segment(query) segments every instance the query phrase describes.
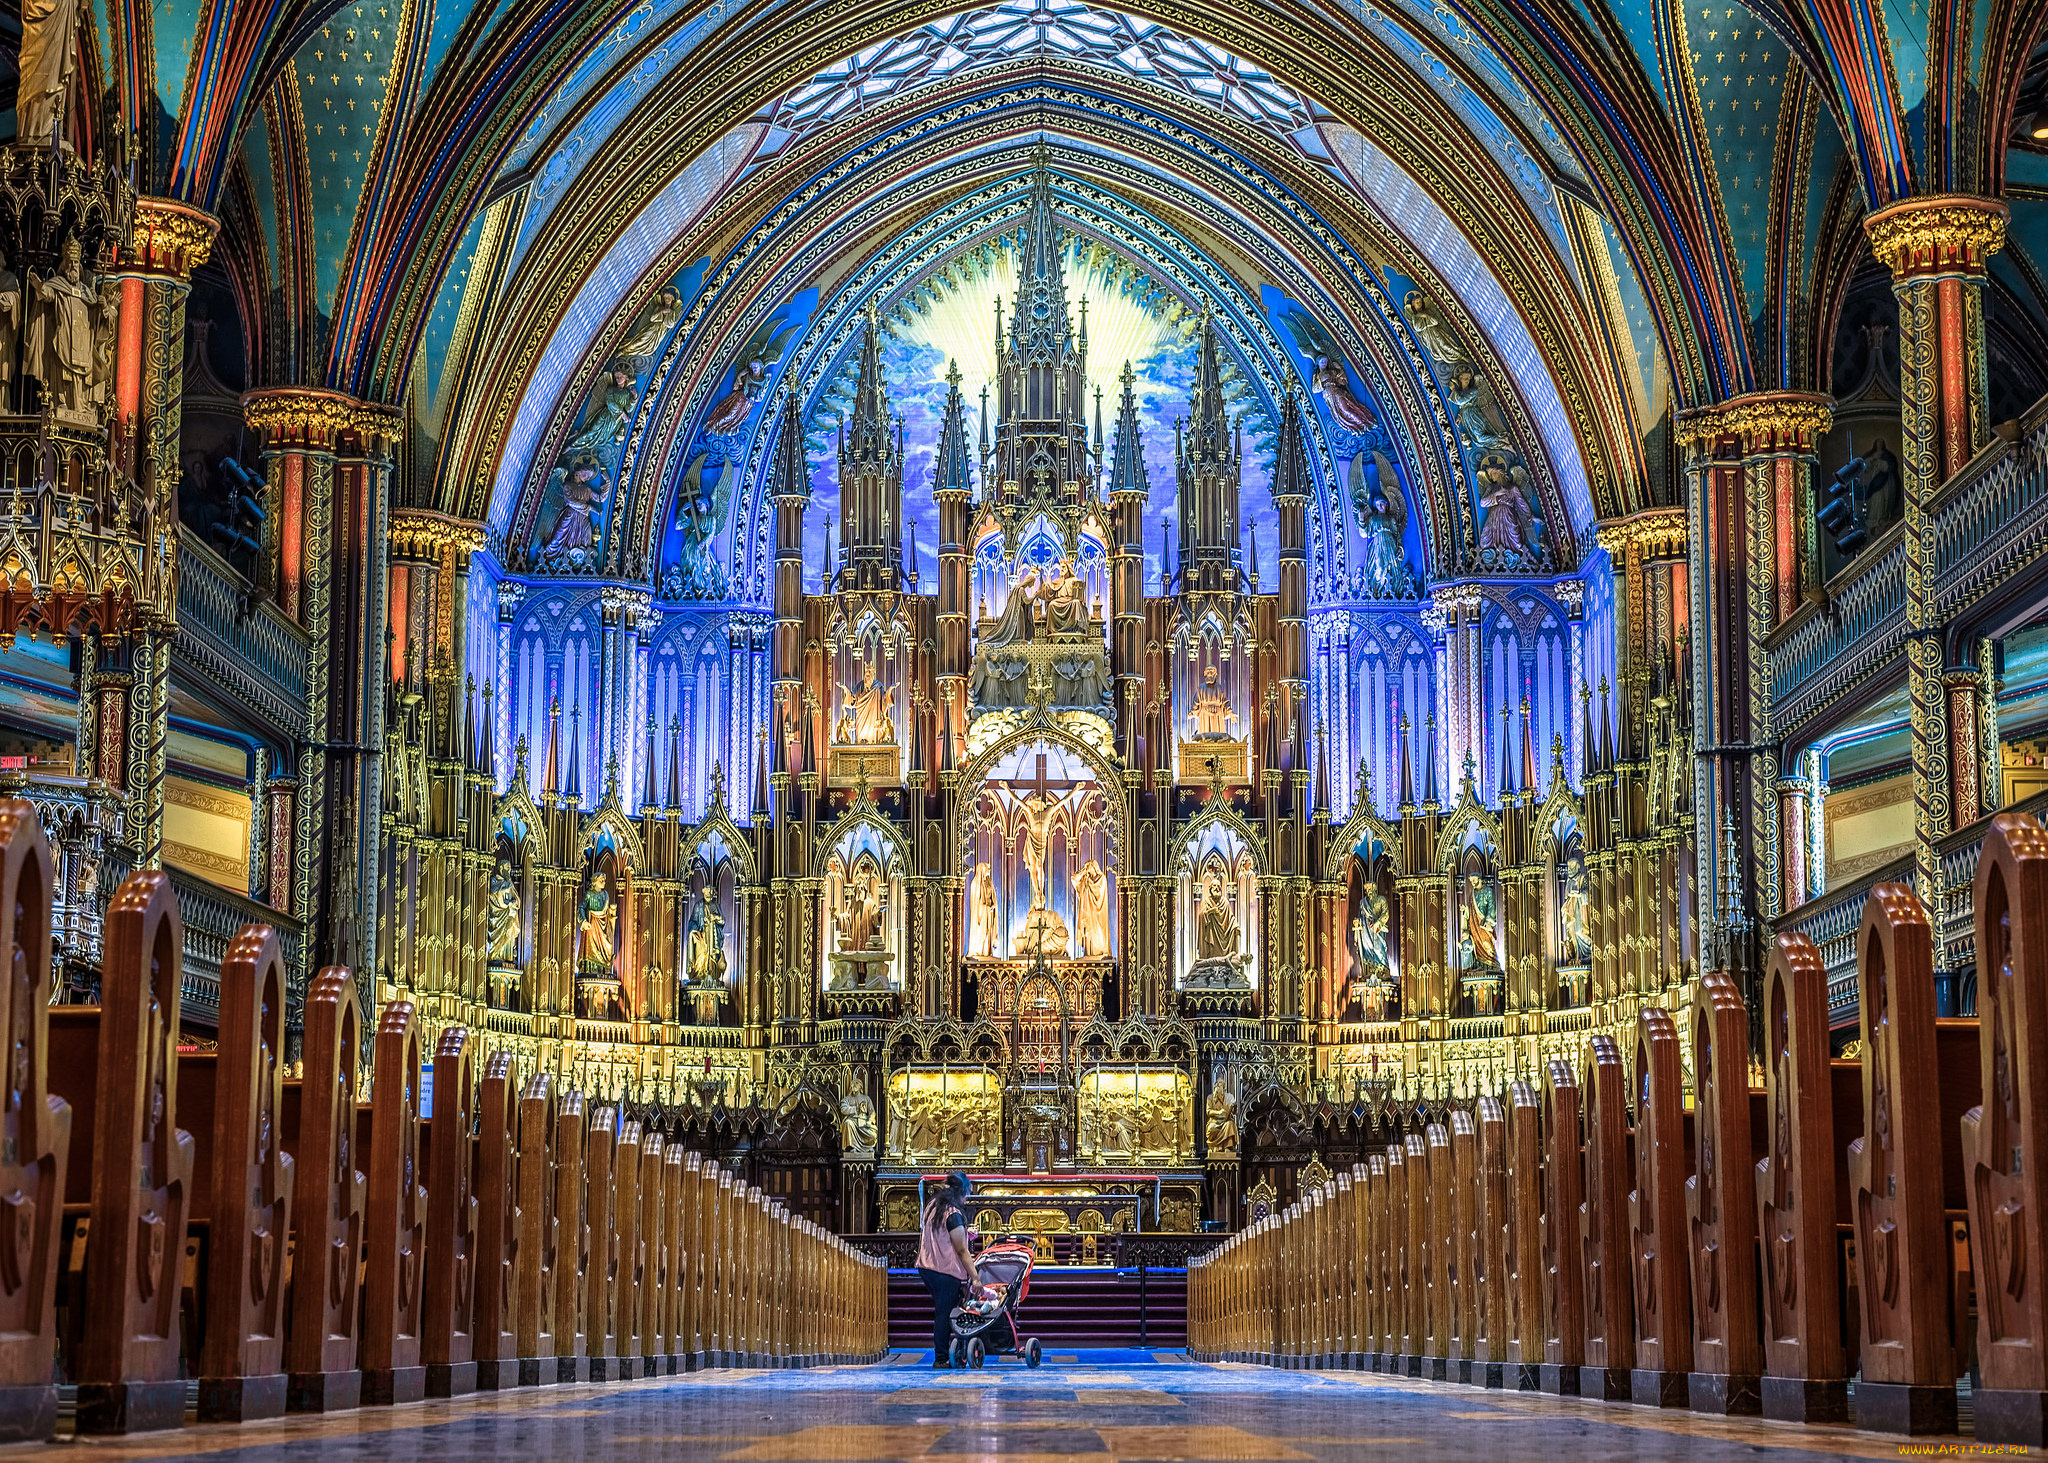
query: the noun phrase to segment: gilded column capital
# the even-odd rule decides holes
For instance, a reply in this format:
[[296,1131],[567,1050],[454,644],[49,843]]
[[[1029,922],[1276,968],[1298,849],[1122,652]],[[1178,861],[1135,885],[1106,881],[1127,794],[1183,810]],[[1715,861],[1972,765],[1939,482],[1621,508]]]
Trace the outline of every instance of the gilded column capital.
[[1966,195],[1930,195],[1904,200],[1865,216],[1865,228],[1875,256],[1889,267],[1897,280],[1948,275],[1983,275],[1988,258],[2004,245],[2010,211],[2003,201]]
[[189,281],[192,271],[207,260],[220,229],[220,219],[202,209],[174,200],[155,197],[137,197],[128,242],[120,251],[117,271],[132,269],[173,276],[182,281]]
[[1791,454],[1808,455],[1816,452],[1819,440],[1832,426],[1832,398],[1817,393],[1777,391],[1749,393],[1723,402],[1719,408],[1723,429],[1739,437],[1744,456]]
[[1689,540],[1688,512],[1682,507],[1673,506],[1648,509],[1623,518],[1604,520],[1596,524],[1596,541],[1614,558],[1624,558],[1632,549],[1645,558],[1677,558],[1686,556]]
[[357,402],[353,404],[349,426],[360,439],[365,452],[387,455],[394,449],[404,430],[405,418],[399,408],[377,404]]
[[256,390],[244,394],[241,400],[246,426],[262,435],[268,449],[333,452],[336,436],[351,428],[356,404],[349,396],[320,388],[288,387]]
[[456,518],[429,510],[414,508],[394,508],[390,514],[389,535],[391,552],[402,557],[437,561],[449,554],[464,558],[485,546],[486,532],[482,524]]

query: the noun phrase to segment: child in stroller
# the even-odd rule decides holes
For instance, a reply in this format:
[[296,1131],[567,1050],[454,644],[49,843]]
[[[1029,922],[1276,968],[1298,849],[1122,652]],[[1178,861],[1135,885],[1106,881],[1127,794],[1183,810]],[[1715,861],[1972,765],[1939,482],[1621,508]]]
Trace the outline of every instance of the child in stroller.
[[1028,1293],[1035,1256],[1029,1241],[1011,1240],[989,1245],[980,1255],[977,1268],[981,1285],[966,1294],[951,1316],[954,1338],[951,1360],[953,1367],[980,1368],[990,1353],[1016,1354],[1032,1369],[1041,1365],[1041,1346],[1037,1337],[1025,1338],[1018,1329],[1017,1314]]

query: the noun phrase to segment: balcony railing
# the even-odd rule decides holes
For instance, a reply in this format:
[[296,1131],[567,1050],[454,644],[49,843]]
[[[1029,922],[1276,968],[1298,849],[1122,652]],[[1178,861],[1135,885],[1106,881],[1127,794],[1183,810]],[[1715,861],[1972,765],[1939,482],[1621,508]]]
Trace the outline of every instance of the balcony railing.
[[303,727],[309,645],[303,631],[267,600],[252,598],[247,582],[207,547],[183,536],[179,541],[178,633],[172,649],[179,660],[281,732],[295,733]]
[[[1990,444],[1941,489],[1929,510],[1932,559],[1928,588],[1936,621],[1945,624],[2048,556],[2048,397],[2026,413],[2014,438]],[[1799,610],[1768,642],[1775,728],[1788,735],[1886,666],[1894,664],[1905,639],[1907,540],[1903,522],[1883,533],[1829,585],[1829,602]]]

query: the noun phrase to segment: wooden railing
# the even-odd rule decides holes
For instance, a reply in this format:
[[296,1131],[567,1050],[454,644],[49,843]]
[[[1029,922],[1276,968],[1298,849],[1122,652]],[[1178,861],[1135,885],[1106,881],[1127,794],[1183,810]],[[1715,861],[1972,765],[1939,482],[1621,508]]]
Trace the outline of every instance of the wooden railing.
[[[1544,1078],[1452,1112],[1190,1263],[1190,1340],[1196,1355],[1285,1366],[1361,1367],[1496,1386],[1805,1421],[1847,1419],[1866,1429],[1915,1434],[1956,1431],[1959,1379],[1975,1373],[1971,1407],[1978,1441],[2043,1446],[2048,1337],[2043,1292],[2048,1233],[2048,830],[2031,815],[2001,813],[1983,830],[1973,885],[1981,1017],[1941,1020],[1935,1013],[1931,922],[1905,885],[1883,882],[1866,891],[1854,937],[1861,1046],[1855,1061],[1830,1059],[1827,971],[1818,947],[1802,934],[1779,933],[1760,994],[1765,1088],[1750,1089],[1749,1009],[1727,976],[1705,975],[1690,1011],[1643,1010],[1627,1047],[1597,1032],[1583,1067],[1552,1060]],[[1680,1043],[1689,1041],[1695,1100],[1687,1107]]]
[[0,800],[0,1029],[13,1033],[12,1080],[0,1085],[0,1199],[8,1213],[0,1250],[0,1440],[45,1439],[56,1428],[58,1383],[75,1383],[78,1431],[116,1433],[180,1426],[194,1380],[202,1420],[240,1420],[547,1382],[649,1376],[708,1366],[798,1366],[876,1357],[886,1345],[886,1268],[717,1167],[537,1074],[523,1084],[503,1054],[478,1069],[471,1032],[449,1027],[429,1054],[411,1003],[394,1000],[379,1013],[366,1067],[351,972],[330,966],[306,991],[302,1077],[285,1077],[286,966],[279,934],[266,924],[245,925],[220,958],[218,1050],[179,1054],[183,937],[178,897],[163,871],[129,874],[107,905],[101,1005],[50,1007],[51,856],[31,805]]

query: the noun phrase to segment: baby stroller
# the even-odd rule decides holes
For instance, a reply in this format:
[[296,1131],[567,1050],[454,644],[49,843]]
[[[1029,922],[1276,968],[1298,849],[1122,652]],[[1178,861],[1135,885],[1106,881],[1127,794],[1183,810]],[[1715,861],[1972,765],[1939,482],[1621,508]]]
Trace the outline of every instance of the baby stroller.
[[1015,1240],[988,1245],[978,1260],[982,1295],[964,1299],[951,1315],[954,1337],[950,1362],[955,1367],[981,1368],[987,1355],[994,1353],[1015,1354],[1033,1369],[1041,1364],[1040,1340],[1021,1336],[1017,1326],[1017,1310],[1027,1297],[1034,1260],[1034,1249],[1029,1243]]

